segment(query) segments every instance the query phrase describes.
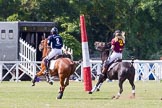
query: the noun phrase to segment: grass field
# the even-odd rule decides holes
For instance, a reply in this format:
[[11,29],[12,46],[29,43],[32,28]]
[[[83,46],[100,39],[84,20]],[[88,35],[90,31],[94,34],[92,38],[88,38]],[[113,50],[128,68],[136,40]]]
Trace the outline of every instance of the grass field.
[[[31,87],[31,82],[21,82],[17,83],[13,82],[4,82],[0,83],[0,108],[161,108],[162,106],[162,100],[159,99],[162,98],[162,84],[158,81],[145,81],[147,82],[139,81],[135,82],[136,88],[136,98],[134,99],[130,99],[129,97],[131,94],[131,88],[127,80],[124,84],[124,89],[123,93],[120,98],[121,99],[116,100],[112,100],[111,98],[112,96],[117,94],[118,90],[118,83],[117,81],[111,82],[105,82],[101,88],[101,92],[96,92],[93,94],[88,94],[88,93],[84,91],[83,83],[81,82],[77,82],[71,81],[69,86],[65,89],[65,92],[62,100],[56,100],[56,97],[58,93],[59,83],[60,82],[54,82],[54,85],[50,85],[45,82],[41,82],[37,83],[35,87]],[[93,81],[93,85],[97,82]]]

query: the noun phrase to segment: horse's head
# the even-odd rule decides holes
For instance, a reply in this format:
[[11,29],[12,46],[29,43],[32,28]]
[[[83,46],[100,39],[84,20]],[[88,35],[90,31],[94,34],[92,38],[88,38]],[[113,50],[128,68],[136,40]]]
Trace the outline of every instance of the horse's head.
[[111,45],[110,43],[100,42],[96,41],[94,44],[96,50],[101,51],[107,50],[110,49]]
[[97,50],[101,52],[101,59],[103,63],[105,59],[106,60],[107,59],[109,55],[109,51],[111,46],[111,43],[100,42],[96,41],[94,44],[94,45],[96,49]]
[[43,39],[39,45],[39,51],[43,51],[44,47],[44,41]]
[[46,49],[50,50],[50,46],[48,46],[47,41],[47,39],[44,39],[44,41],[43,39],[39,45],[39,51],[43,51],[44,49],[48,50]]

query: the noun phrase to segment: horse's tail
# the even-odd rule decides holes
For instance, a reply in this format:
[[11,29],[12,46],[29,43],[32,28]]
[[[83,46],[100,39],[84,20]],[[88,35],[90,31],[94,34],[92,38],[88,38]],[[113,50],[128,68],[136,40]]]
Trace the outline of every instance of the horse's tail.
[[73,61],[71,64],[72,69],[71,72],[73,74],[75,72],[76,68],[82,61],[80,60],[78,61]]
[[83,61],[81,60],[77,61],[74,61],[75,64],[78,65]]
[[129,72],[133,73],[135,76],[135,69],[133,64],[134,62],[134,57],[132,55],[131,60],[130,66],[128,70],[129,70]]
[[131,60],[131,65],[133,65],[135,59],[132,55]]

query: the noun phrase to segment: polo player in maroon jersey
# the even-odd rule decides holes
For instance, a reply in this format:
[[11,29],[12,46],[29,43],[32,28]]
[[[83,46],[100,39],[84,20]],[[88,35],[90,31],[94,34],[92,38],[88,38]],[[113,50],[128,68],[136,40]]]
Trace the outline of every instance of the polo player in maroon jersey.
[[115,36],[111,41],[111,48],[110,55],[107,60],[105,60],[103,65],[102,74],[105,74],[108,68],[114,60],[119,59],[117,60],[121,59],[122,61],[122,52],[124,48],[125,42],[125,35],[124,37],[125,33],[126,32],[121,32],[120,30],[116,30],[114,33],[114,37]]

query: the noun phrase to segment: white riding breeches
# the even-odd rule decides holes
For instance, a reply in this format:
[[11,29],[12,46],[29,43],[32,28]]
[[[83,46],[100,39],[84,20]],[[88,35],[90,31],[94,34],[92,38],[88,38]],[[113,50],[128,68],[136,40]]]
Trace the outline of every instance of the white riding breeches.
[[118,53],[114,51],[113,52],[110,56],[109,58],[108,56],[107,62],[110,63],[116,59],[117,58],[122,59],[122,53]]
[[50,60],[52,58],[57,55],[61,55],[62,53],[62,49],[52,49],[46,57],[46,59]]

